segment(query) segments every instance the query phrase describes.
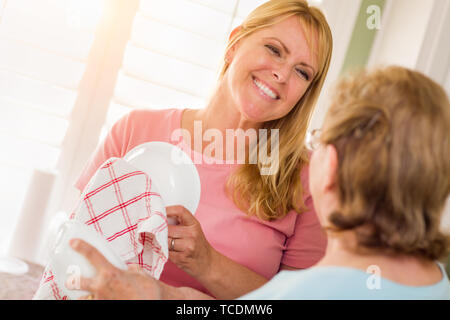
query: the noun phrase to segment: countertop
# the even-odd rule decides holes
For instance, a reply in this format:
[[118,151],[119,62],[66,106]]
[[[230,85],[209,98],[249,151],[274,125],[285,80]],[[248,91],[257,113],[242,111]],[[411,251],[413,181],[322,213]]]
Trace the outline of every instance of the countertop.
[[20,275],[16,275],[5,273],[0,272],[0,300],[31,300],[34,294],[38,288],[44,270],[43,266],[28,262],[26,262],[29,267],[28,273]]

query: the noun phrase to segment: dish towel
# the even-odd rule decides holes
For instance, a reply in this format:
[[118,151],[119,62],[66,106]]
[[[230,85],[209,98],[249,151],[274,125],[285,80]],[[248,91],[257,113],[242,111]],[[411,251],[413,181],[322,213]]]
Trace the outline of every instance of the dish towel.
[[[138,265],[149,275],[158,279],[168,258],[168,232],[167,221],[163,204],[160,196],[152,185],[152,179],[145,173],[138,170],[127,162],[119,158],[110,158],[97,171],[86,186],[75,209],[70,218],[82,222],[100,234],[109,241],[116,252],[127,265]],[[61,287],[55,282],[51,262],[46,268],[41,279],[40,285],[33,299],[49,299],[64,300],[68,299],[65,286]]]

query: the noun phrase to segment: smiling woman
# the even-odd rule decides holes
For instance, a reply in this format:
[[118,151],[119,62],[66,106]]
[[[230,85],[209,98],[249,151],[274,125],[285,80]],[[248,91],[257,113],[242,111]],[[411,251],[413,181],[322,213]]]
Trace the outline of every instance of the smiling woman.
[[[169,286],[194,288],[220,299],[235,298],[260,286],[282,269],[292,268],[297,269],[310,267],[322,257],[326,242],[314,211],[308,189],[308,176],[307,171],[308,153],[303,143],[310,118],[329,67],[332,49],[332,35],[324,15],[305,1],[271,0],[256,8],[230,36],[218,82],[204,109],[136,110],[126,115],[117,122],[100,145],[77,181],[77,187],[82,190],[100,165],[110,157],[122,157],[135,146],[150,141],[164,141],[179,145],[195,159],[196,155],[205,158],[205,146],[183,139],[171,140],[173,132],[182,129],[189,133],[191,138],[195,137],[195,124],[201,122],[203,130],[213,129],[226,137],[227,130],[271,129],[267,133],[279,132],[279,155],[273,165],[279,165],[269,176],[261,173],[263,162],[238,164],[234,162],[218,164],[208,160],[196,165],[202,185],[202,195],[195,216],[182,206],[166,207],[167,216],[178,220],[179,225],[169,227],[169,258],[160,279]],[[244,144],[246,159],[256,150],[267,147],[270,137],[258,140],[255,148],[249,149]],[[90,279],[99,285],[92,289],[94,297],[102,298],[108,283]],[[122,285],[130,274],[118,272]],[[241,148],[234,139],[231,144],[222,148]],[[193,149],[182,146],[191,145]]]
[[[315,74],[315,68],[310,66],[319,64],[314,53],[318,49],[308,47],[301,22],[297,17],[290,17],[268,28],[264,28],[249,35],[242,41],[238,42],[228,50],[226,58],[232,65],[222,80],[228,84],[227,88],[232,99],[241,99],[233,103],[240,108],[247,121],[260,123],[282,118],[287,114],[307,90]],[[234,32],[240,32],[238,27]],[[260,98],[255,99],[254,95]],[[285,46],[290,45],[290,49]]]
[[[310,118],[324,82],[330,64],[333,43],[331,33],[325,18],[320,11],[311,7],[306,9],[297,4],[282,6],[276,0],[258,8],[231,34],[225,61],[221,71],[224,82],[234,74],[241,72],[241,78],[235,81],[248,82],[247,86],[230,83],[229,96],[234,97],[238,95],[243,99],[236,104],[249,121],[259,122],[259,127],[266,129],[279,129],[281,133],[279,144],[279,171],[275,175],[261,176],[257,166],[242,166],[228,181],[228,191],[233,194],[234,200],[240,208],[265,220],[275,219],[284,216],[291,208],[300,211],[298,197],[302,192],[298,172],[307,161],[307,156],[303,148],[297,147],[303,144]],[[265,105],[248,99],[251,92],[258,93],[261,98],[266,100]],[[230,66],[229,60],[240,46],[240,42],[244,43],[236,59],[239,60]],[[250,204],[246,209],[242,199],[247,197]],[[244,71],[251,75],[246,81]],[[245,181],[255,181],[251,185]]]

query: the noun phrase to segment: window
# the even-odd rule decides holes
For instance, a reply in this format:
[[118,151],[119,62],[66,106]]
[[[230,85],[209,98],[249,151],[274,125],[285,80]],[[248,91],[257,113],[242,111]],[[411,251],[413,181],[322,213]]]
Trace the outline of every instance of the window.
[[160,1],[152,0],[141,0],[133,23],[131,35],[127,45],[123,62],[108,112],[107,119],[102,131],[101,140],[114,122],[133,108],[202,108],[214,85],[229,33],[250,11],[265,1],[209,0],[199,0],[195,1],[181,0]]
[[[246,14],[265,0],[107,0],[0,0],[0,141],[3,155],[0,159],[0,192],[4,205],[0,218],[4,223],[0,223],[0,255],[7,252],[23,203],[33,170],[38,169],[55,172],[55,183],[47,215],[37,212],[47,221],[57,210],[71,211],[78,195],[71,185],[104,132],[121,116],[133,108],[202,107],[214,83],[218,67],[229,32]],[[104,77],[116,78],[108,85],[99,84]],[[118,29],[126,29],[128,22],[131,32],[127,34]],[[125,42],[115,41],[116,36],[126,37]],[[106,101],[106,107],[100,107],[98,101]],[[109,67],[115,64],[119,66],[117,70]],[[114,28],[114,24],[121,24],[121,28]],[[104,59],[109,62],[100,64]]]
[[96,146],[116,120],[134,108],[203,108],[213,88],[229,34],[249,12],[267,0],[28,0],[0,0],[0,142],[3,155],[0,159],[0,192],[4,205],[0,218],[0,255],[6,253],[18,219],[30,179],[36,167],[56,173],[47,213],[36,212],[45,220],[43,232],[53,216],[61,209],[69,214],[78,200],[79,192],[73,187],[73,183]]
[[[9,243],[15,222],[19,214],[33,168],[52,170],[56,168],[70,120],[80,81],[85,71],[87,57],[94,39],[94,32],[101,8],[100,1],[94,0],[71,1],[49,0],[0,0],[0,143],[2,150],[0,161],[0,190],[3,206],[0,216],[0,253],[4,253]],[[83,5],[88,5],[90,10],[83,10]],[[84,28],[79,28],[82,19]],[[88,16],[81,14],[88,11]]]

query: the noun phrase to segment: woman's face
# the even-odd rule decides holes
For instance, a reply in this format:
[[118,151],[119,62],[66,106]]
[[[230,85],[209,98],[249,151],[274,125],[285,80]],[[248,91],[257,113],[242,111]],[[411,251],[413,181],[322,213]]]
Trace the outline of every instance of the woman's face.
[[[245,119],[255,122],[263,122],[281,118],[290,112],[306,91],[317,73],[317,56],[312,52],[317,52],[316,48],[310,50],[298,17],[293,16],[274,25],[260,30],[241,40],[232,47],[227,55],[230,65],[225,78],[233,104]],[[312,43],[317,43],[315,33]]]
[[336,148],[330,144],[327,145],[320,143],[311,156],[309,164],[309,187],[313,200],[316,212],[322,226],[328,226],[328,218],[330,214],[339,208],[339,200],[337,188],[338,156]]
[[318,217],[320,221],[321,225],[325,225],[326,219],[323,215],[321,208],[323,192],[324,186],[323,188],[324,179],[321,178],[326,166],[327,162],[325,158],[325,152],[324,148],[321,144],[312,154],[310,158],[309,169],[309,187],[314,203],[315,210]]

